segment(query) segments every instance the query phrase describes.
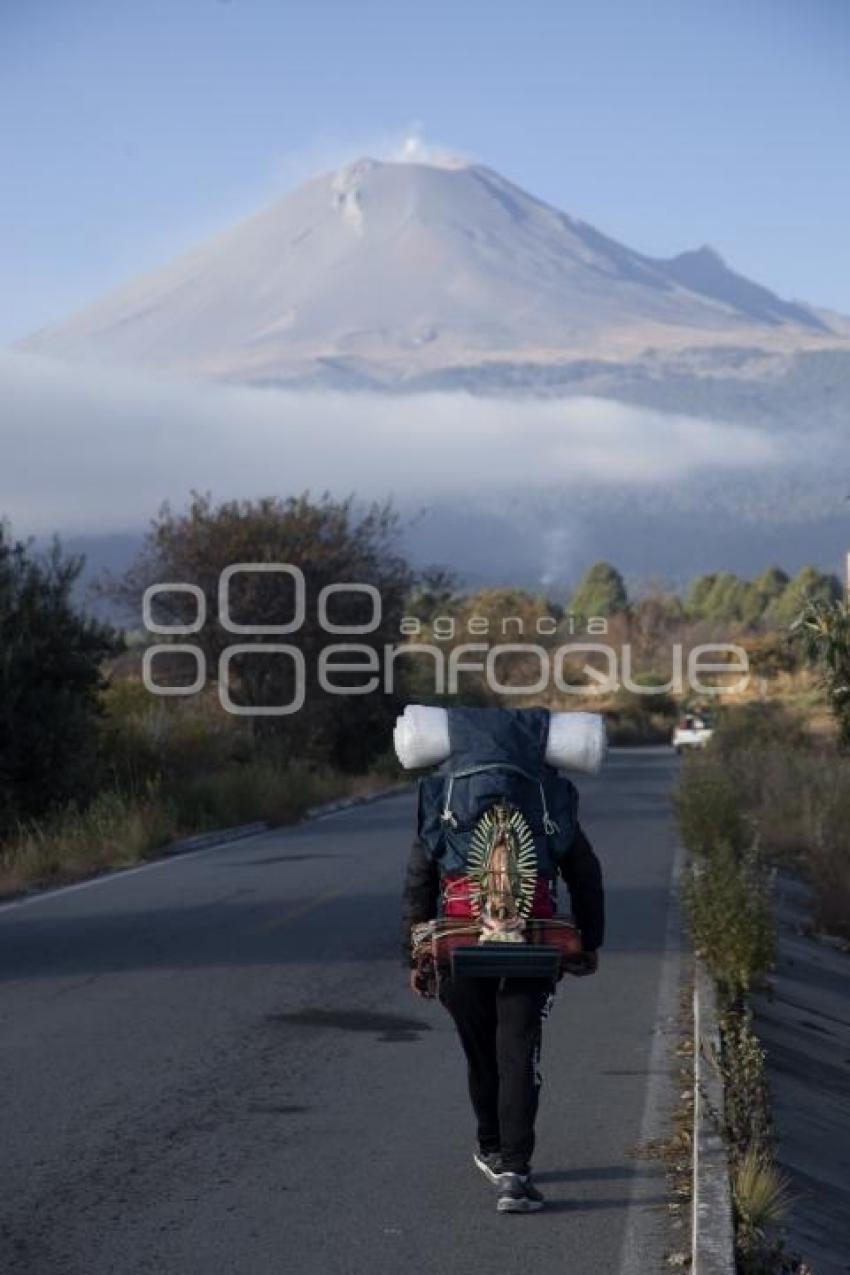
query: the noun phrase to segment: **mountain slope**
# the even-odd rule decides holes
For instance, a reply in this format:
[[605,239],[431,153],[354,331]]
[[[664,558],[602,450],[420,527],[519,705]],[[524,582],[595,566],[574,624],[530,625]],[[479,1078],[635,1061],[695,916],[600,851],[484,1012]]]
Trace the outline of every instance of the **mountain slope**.
[[732,271],[708,248],[665,260],[651,260],[533,197],[482,166],[361,161],[314,179],[191,254],[108,295],[68,321],[45,328],[18,347],[52,355],[158,368],[222,379],[271,382],[326,381],[390,385],[446,369],[500,363],[537,365],[588,357],[628,362],[654,351],[706,346],[756,347],[782,351],[845,344],[826,318],[804,306],[790,304]]
[[706,245],[698,250],[683,253],[663,263],[666,273],[690,290],[728,305],[740,314],[748,315],[757,322],[771,324],[791,323],[828,333],[830,328],[826,321],[804,306],[783,301],[770,291],[731,270],[714,250]]

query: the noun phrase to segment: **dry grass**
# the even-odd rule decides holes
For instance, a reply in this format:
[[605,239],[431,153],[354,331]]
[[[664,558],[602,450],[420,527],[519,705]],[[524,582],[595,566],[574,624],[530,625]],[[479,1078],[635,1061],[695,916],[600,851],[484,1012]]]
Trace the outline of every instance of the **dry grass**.
[[75,880],[109,868],[127,866],[145,858],[167,843],[175,833],[175,812],[156,789],[151,789],[143,798],[132,799],[116,791],[100,794],[85,811],[70,810],[43,820],[20,825],[16,834],[6,840],[0,852],[0,894],[11,894],[28,887],[49,885]]
[[776,707],[752,705],[731,711],[705,755],[687,759],[676,797],[676,808],[684,842],[699,860],[723,841],[739,854],[755,843],[762,862],[799,872],[810,884],[816,929],[850,939],[850,758],[839,755],[829,744],[807,735],[793,715]]
[[167,792],[158,784],[150,784],[144,796],[134,796],[115,790],[101,793],[85,811],[68,810],[46,819],[23,824],[0,848],[0,896],[13,894],[25,889],[75,881],[109,869],[124,867],[152,857],[180,836],[262,820],[273,826],[298,821],[311,806],[348,796],[365,795],[387,784],[382,775],[346,776],[331,772],[316,772],[295,763],[287,768],[249,764],[235,765],[170,786]]

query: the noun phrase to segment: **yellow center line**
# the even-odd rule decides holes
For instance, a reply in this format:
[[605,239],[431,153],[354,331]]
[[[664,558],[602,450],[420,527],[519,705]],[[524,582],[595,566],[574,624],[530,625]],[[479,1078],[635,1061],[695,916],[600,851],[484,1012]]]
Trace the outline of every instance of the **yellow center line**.
[[[276,918],[256,927],[254,933],[263,933],[283,927],[309,913],[322,905],[346,893],[353,886],[361,883],[365,874],[361,871],[341,884],[333,887],[300,904],[296,905]],[[400,891],[402,876],[402,866],[395,861],[382,863],[375,871],[375,865],[371,864],[371,870],[366,874],[371,882],[380,881],[391,873],[398,878]]]

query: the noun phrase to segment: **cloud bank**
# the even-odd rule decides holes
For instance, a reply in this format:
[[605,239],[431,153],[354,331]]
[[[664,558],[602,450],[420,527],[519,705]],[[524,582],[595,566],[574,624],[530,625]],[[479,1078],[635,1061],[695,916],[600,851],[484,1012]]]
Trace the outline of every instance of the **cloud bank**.
[[445,499],[475,507],[497,506],[505,493],[670,484],[705,473],[763,471],[782,464],[781,444],[761,431],[587,398],[538,401],[479,398],[460,393],[432,393],[410,396],[278,391],[172,381],[133,373],[74,366],[14,353],[0,353],[0,516],[8,517],[17,533],[106,533],[142,527],[165,499],[182,506],[191,488],[210,490],[216,499],[323,490],[367,498],[391,496],[404,506]]

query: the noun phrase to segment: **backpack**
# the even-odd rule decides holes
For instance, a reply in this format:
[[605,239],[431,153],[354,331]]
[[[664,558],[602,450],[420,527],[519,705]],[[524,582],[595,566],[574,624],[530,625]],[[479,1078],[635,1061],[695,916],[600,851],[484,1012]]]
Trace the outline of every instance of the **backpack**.
[[[418,835],[428,854],[439,864],[442,879],[445,916],[474,916],[486,894],[490,910],[513,912],[517,924],[531,916],[551,916],[555,911],[552,886],[560,862],[569,851],[577,828],[578,794],[573,784],[545,761],[550,715],[547,709],[455,708],[447,710],[450,751],[447,760],[432,774],[418,781]],[[499,882],[503,883],[505,908],[499,909]]]

